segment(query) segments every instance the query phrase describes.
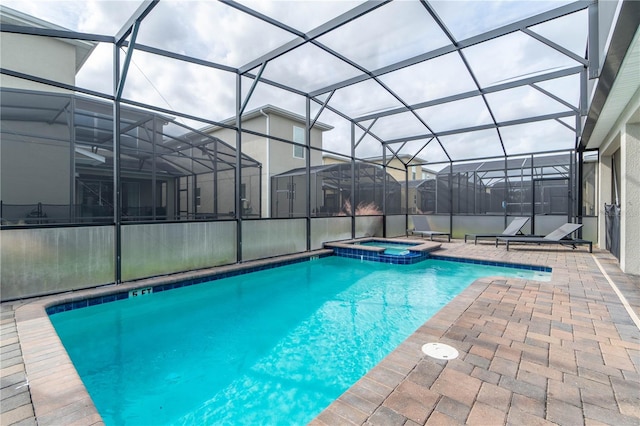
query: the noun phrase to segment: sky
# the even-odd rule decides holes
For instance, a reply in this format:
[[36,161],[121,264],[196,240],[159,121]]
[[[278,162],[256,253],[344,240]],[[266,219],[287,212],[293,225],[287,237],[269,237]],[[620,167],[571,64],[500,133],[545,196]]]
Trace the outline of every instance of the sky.
[[[328,105],[354,118],[437,99],[504,83],[516,79],[577,66],[578,62],[523,32],[516,32],[463,50],[463,55],[454,52],[380,76],[378,82],[370,80],[337,90]],[[362,74],[364,69],[373,70],[449,45],[451,41],[419,2],[402,0],[387,4],[317,39],[319,43],[353,61],[354,66],[332,56],[319,47],[308,43],[267,63],[262,77],[287,84],[301,91],[310,92]],[[142,23],[136,42],[232,67],[240,67],[297,37],[292,34],[216,1],[172,1],[162,0]],[[491,114],[498,122],[517,120],[542,114],[569,111],[567,104],[578,105],[580,80],[578,75],[562,79],[461,100],[454,103],[434,106],[377,120],[370,129],[381,139],[392,140],[494,123]],[[124,98],[221,122],[235,114],[235,74],[135,51],[124,91]],[[72,30],[113,36],[139,5],[138,1],[80,0],[2,0],[4,5]],[[570,2],[569,1],[433,1],[429,3],[457,42]],[[278,20],[300,32],[307,32],[360,4],[353,1],[282,1],[252,0],[239,3]],[[500,135],[509,155],[546,150],[571,148],[575,141],[575,116],[560,120],[500,128]],[[582,57],[586,49],[587,13],[583,11],[529,29]],[[501,142],[495,129],[439,137],[439,141],[454,160],[502,154]],[[75,77],[77,86],[112,94],[112,46],[102,42]],[[247,105],[247,111],[268,103],[305,115],[305,98],[260,82]],[[348,121],[325,109],[319,120],[335,128],[324,135],[324,146],[329,150],[349,155],[351,134]],[[365,135],[355,152],[358,157],[381,156],[380,142]],[[448,159],[435,139],[418,156],[432,163]],[[395,151],[413,156],[430,139],[422,139],[402,145],[401,141],[390,146]],[[245,95],[254,80],[243,77],[242,85]],[[205,124],[182,119],[185,123],[197,128]],[[312,101],[312,117],[320,107]],[[361,124],[367,129],[373,121],[365,121]],[[364,132],[358,128],[356,139]]]

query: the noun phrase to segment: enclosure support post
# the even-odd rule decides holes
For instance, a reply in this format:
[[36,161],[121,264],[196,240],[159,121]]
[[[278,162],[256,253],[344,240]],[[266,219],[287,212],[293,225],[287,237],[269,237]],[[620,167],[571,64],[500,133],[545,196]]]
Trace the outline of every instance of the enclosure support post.
[[241,98],[242,94],[241,87],[241,75],[237,73],[236,78],[236,148],[235,181],[235,215],[237,226],[236,244],[237,250],[237,261],[238,263],[242,262],[242,215],[241,210],[242,206],[242,202],[240,198],[241,190],[241,181],[242,177],[241,172],[241,158],[242,148],[241,144],[242,140],[241,106]]
[[[453,228],[452,230],[453,224],[453,163],[454,162],[450,161],[449,172],[449,226],[449,231],[452,235],[453,233]],[[459,186],[458,188],[458,193],[459,191]]]
[[311,251],[311,210],[310,206],[311,204],[311,180],[310,176],[311,158],[311,131],[310,116],[311,112],[310,99],[307,95],[306,99],[305,136],[305,145],[306,155],[305,159],[306,173],[306,250]]
[[532,155],[530,156],[531,166],[531,233],[536,235],[535,228],[535,218],[536,214],[535,195],[536,186],[535,185],[535,181],[536,179],[534,175],[535,170],[534,163],[534,156]]
[[574,213],[574,205],[575,201],[574,196],[575,192],[574,189],[575,179],[574,177],[575,169],[574,165],[575,161],[575,151],[571,151],[569,155],[569,165],[568,188],[569,192],[568,195],[567,218],[567,222],[572,223],[575,216]]
[[592,2],[588,7],[588,57],[589,63],[588,68],[589,78],[592,79],[598,78],[600,74],[599,41],[599,29],[598,6],[598,2]]
[[[520,216],[524,216],[524,205],[525,201],[524,196],[525,193],[524,188],[524,167],[520,167],[520,195],[519,199],[520,207]],[[524,162],[523,165],[521,166],[524,166]]]
[[[409,179],[408,164],[405,164],[405,183],[404,181],[405,187],[405,233],[408,238],[409,221],[408,216],[409,218],[409,187],[408,183]],[[437,179],[436,182],[436,201],[435,205],[436,205],[435,213],[437,213]]]
[[[439,189],[439,179],[438,174],[436,174],[435,181],[435,192],[434,213],[438,215],[439,207],[438,197]],[[406,181],[408,181],[408,169],[406,169],[406,177],[407,175]]]
[[477,204],[477,196],[478,198],[477,189],[477,171],[473,170],[473,185],[472,187],[473,197],[472,212],[474,215],[478,213]]
[[[114,98],[113,111],[113,198],[114,220],[114,239],[115,257],[114,261],[115,269],[115,283],[119,284],[122,278],[121,271],[121,207],[120,203],[121,199],[120,194],[120,144],[121,140],[120,133],[120,97]],[[118,87],[125,82],[120,82],[120,57],[119,52],[120,46],[114,43],[114,60],[113,64],[114,80],[114,93],[118,93]]]
[[[198,201],[197,197],[198,183],[197,177],[198,175],[194,173],[192,176],[192,187],[189,193],[191,196],[191,208],[193,212],[194,219],[198,219],[198,205],[197,201]],[[193,160],[191,160],[191,170],[193,170]]]
[[503,203],[503,217],[504,221],[503,225],[506,229],[508,220],[508,201],[509,197],[510,183],[508,177],[508,159],[505,155],[504,160],[504,171],[505,191]]
[[356,223],[355,214],[356,204],[355,193],[356,189],[355,176],[355,124],[351,121],[351,193],[350,197],[351,201],[351,230],[352,238],[355,238],[356,232]]
[[[577,179],[578,183],[577,192],[577,223],[582,224],[583,222],[583,186],[583,152],[584,151],[580,150],[576,153],[578,154],[577,162]],[[581,239],[582,237],[582,229],[580,229],[578,234]]]
[[382,226],[382,236],[386,238],[387,236],[386,224],[387,212],[386,206],[387,190],[386,154],[386,150],[384,145],[382,145],[382,177],[383,181],[382,200],[382,218],[383,222]]
[[158,123],[157,116],[154,114],[152,121],[151,141],[152,145],[151,182],[151,199],[152,209],[151,213],[153,222],[157,219],[156,215],[158,207],[157,204],[157,182],[156,159],[157,152],[156,145],[158,141],[157,133]]
[[75,173],[75,148],[76,140],[74,128],[75,126],[75,112],[76,106],[75,97],[71,97],[70,107],[70,111],[68,115],[69,119],[70,141],[70,178],[69,185],[70,183],[69,210],[69,214],[70,222],[75,222],[75,208],[74,208],[76,196]]

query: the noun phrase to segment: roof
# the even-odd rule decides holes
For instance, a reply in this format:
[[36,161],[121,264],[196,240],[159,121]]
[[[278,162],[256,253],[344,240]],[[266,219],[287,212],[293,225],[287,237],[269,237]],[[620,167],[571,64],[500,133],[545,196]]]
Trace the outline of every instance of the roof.
[[[610,45],[588,114],[581,140],[581,146],[591,149],[600,147],[636,92],[640,89],[640,30],[638,26],[640,19],[640,1],[623,1],[619,12],[620,18],[612,33]],[[634,112],[635,116],[629,122],[640,123],[640,107]]]
[[417,188],[421,186],[430,181],[434,181],[435,179],[431,178],[433,179],[414,180],[411,180],[407,182],[408,189]]
[[[280,116],[305,125],[307,119],[303,116],[276,106],[269,104],[260,107],[243,113],[242,117],[242,121],[247,121],[264,115],[262,114],[272,114]],[[317,121],[313,127],[322,131],[327,131],[333,129],[333,127],[329,125]],[[235,117],[231,117],[222,121],[221,124],[225,125],[234,126],[236,125],[236,121]],[[200,130],[204,132],[210,132],[222,127],[219,126],[210,125]]]
[[[448,174],[449,172],[456,173],[502,171],[506,168],[510,170],[530,169],[532,167],[531,156],[515,158],[504,160],[497,160],[473,162],[456,163],[452,166],[448,166],[439,171],[438,175]],[[553,155],[535,156],[533,163],[534,167],[549,167],[558,166],[565,167],[569,162],[569,158],[567,154],[557,154]]]

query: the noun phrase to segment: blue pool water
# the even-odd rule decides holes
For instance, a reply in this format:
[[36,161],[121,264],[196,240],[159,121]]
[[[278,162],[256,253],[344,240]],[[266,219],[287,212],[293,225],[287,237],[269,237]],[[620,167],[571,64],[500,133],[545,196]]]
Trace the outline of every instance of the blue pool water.
[[443,306],[478,277],[493,275],[548,279],[551,274],[542,272],[432,260],[410,265],[391,265],[374,262],[362,262],[333,256],[172,290],[55,314],[50,318],[106,425],[215,424],[304,424],[311,420]]

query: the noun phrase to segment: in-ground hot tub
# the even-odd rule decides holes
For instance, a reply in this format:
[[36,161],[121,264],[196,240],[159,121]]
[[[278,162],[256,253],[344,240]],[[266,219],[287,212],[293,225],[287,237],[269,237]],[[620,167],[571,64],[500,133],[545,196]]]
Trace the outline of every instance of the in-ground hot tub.
[[335,250],[333,255],[364,260],[396,264],[411,264],[425,260],[429,257],[429,253],[440,248],[442,244],[434,242],[425,242],[424,240],[394,239],[379,238],[371,237],[338,242],[325,243],[323,247]]

